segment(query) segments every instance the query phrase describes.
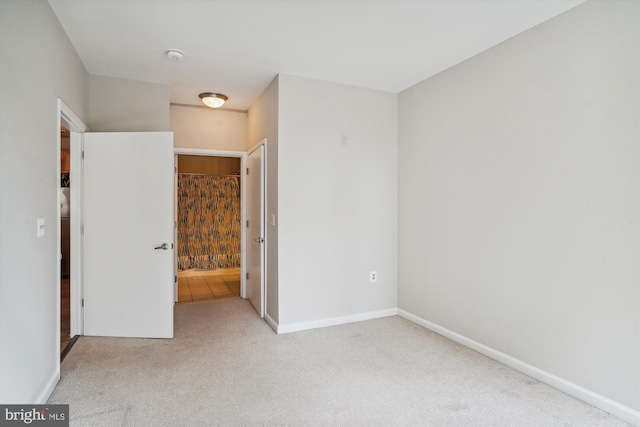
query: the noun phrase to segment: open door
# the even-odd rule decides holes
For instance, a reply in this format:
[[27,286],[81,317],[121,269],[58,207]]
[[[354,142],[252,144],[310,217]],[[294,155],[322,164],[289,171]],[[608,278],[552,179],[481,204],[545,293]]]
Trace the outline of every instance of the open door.
[[142,133],[85,133],[84,138],[84,328],[84,335],[101,336],[164,338],[173,338],[173,307],[174,303],[173,252],[174,221],[173,193],[174,177],[173,134],[169,132],[146,132]]
[[265,224],[264,159],[264,143],[249,152],[247,164],[247,219],[247,262],[246,295],[262,319],[265,314],[265,280],[264,276],[265,238],[264,228]]

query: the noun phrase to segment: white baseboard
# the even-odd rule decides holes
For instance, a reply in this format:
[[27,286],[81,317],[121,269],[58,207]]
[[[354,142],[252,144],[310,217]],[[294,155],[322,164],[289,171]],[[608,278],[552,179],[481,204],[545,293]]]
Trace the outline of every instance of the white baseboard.
[[288,333],[325,327],[351,323],[385,317],[394,316],[398,314],[397,308],[392,308],[390,309],[361,313],[353,315],[318,320],[316,321],[279,325],[277,329],[278,334]]
[[60,378],[60,371],[58,367],[54,372],[45,385],[43,389],[37,397],[34,404],[40,405],[45,404],[50,396],[53,392]]
[[269,326],[277,333],[278,333],[278,323],[273,320],[274,319],[270,317],[268,313],[265,313],[265,315],[264,319]]
[[549,385],[569,395],[581,400],[607,412],[627,422],[640,426],[640,412],[619,403],[594,392],[515,358],[436,324],[419,317],[402,309],[398,309],[398,315],[408,320],[467,347],[531,377]]

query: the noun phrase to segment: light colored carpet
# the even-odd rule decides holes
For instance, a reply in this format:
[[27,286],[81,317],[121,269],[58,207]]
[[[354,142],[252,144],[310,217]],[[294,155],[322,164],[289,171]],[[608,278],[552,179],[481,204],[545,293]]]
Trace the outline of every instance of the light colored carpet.
[[627,426],[625,422],[399,317],[392,317],[277,336],[255,313],[246,300],[223,300],[211,302],[176,306],[175,339],[169,340],[81,337],[62,364],[62,378],[48,402],[70,404],[71,426],[246,426],[269,425],[357,426]]

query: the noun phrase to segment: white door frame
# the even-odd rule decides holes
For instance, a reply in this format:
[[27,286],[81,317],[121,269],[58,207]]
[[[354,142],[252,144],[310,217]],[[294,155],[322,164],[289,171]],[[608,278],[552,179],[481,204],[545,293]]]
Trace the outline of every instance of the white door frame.
[[[247,153],[242,151],[216,150],[204,149],[174,148],[174,155],[189,155],[219,157],[229,157],[240,158],[241,162],[241,171],[244,171],[246,167],[246,159]],[[246,231],[244,226],[241,226],[241,261],[240,284],[240,295],[242,299],[246,298],[246,250],[245,237]],[[240,200],[241,198],[241,225],[246,224],[246,197],[245,193],[246,185],[246,177],[244,173],[241,173]],[[177,184],[174,193],[174,214],[177,214]],[[174,266],[174,273],[177,277],[177,257]],[[176,235],[176,255],[178,241]],[[176,301],[177,303],[177,281],[176,283]],[[177,221],[177,215],[174,220]]]
[[[81,162],[83,133],[89,130],[82,121],[62,100],[58,98],[57,109],[56,150],[58,186],[60,181],[61,165],[60,161],[61,141],[60,129],[63,125],[71,132],[70,139],[70,177],[73,183],[70,189],[70,197],[71,201],[70,208],[70,275],[71,279],[70,296],[70,336],[83,335],[82,298],[83,289],[82,278],[82,239],[81,235],[82,217],[81,201],[82,189],[82,167]],[[56,320],[57,342],[60,343],[60,289],[61,285],[60,270],[60,262],[57,262],[56,271],[56,281],[57,285],[56,308],[57,315]],[[56,252],[60,254],[61,240],[60,190],[57,194],[56,235]],[[60,351],[57,350],[57,365],[60,365]]]

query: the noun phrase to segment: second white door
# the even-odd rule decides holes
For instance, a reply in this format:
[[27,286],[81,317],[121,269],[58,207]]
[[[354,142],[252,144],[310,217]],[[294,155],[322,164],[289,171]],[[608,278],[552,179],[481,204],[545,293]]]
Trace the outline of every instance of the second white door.
[[247,251],[247,265],[246,296],[262,319],[265,314],[264,258],[265,244],[264,221],[265,216],[264,165],[264,144],[249,152],[247,170],[248,174],[247,179],[247,239],[246,245]]

